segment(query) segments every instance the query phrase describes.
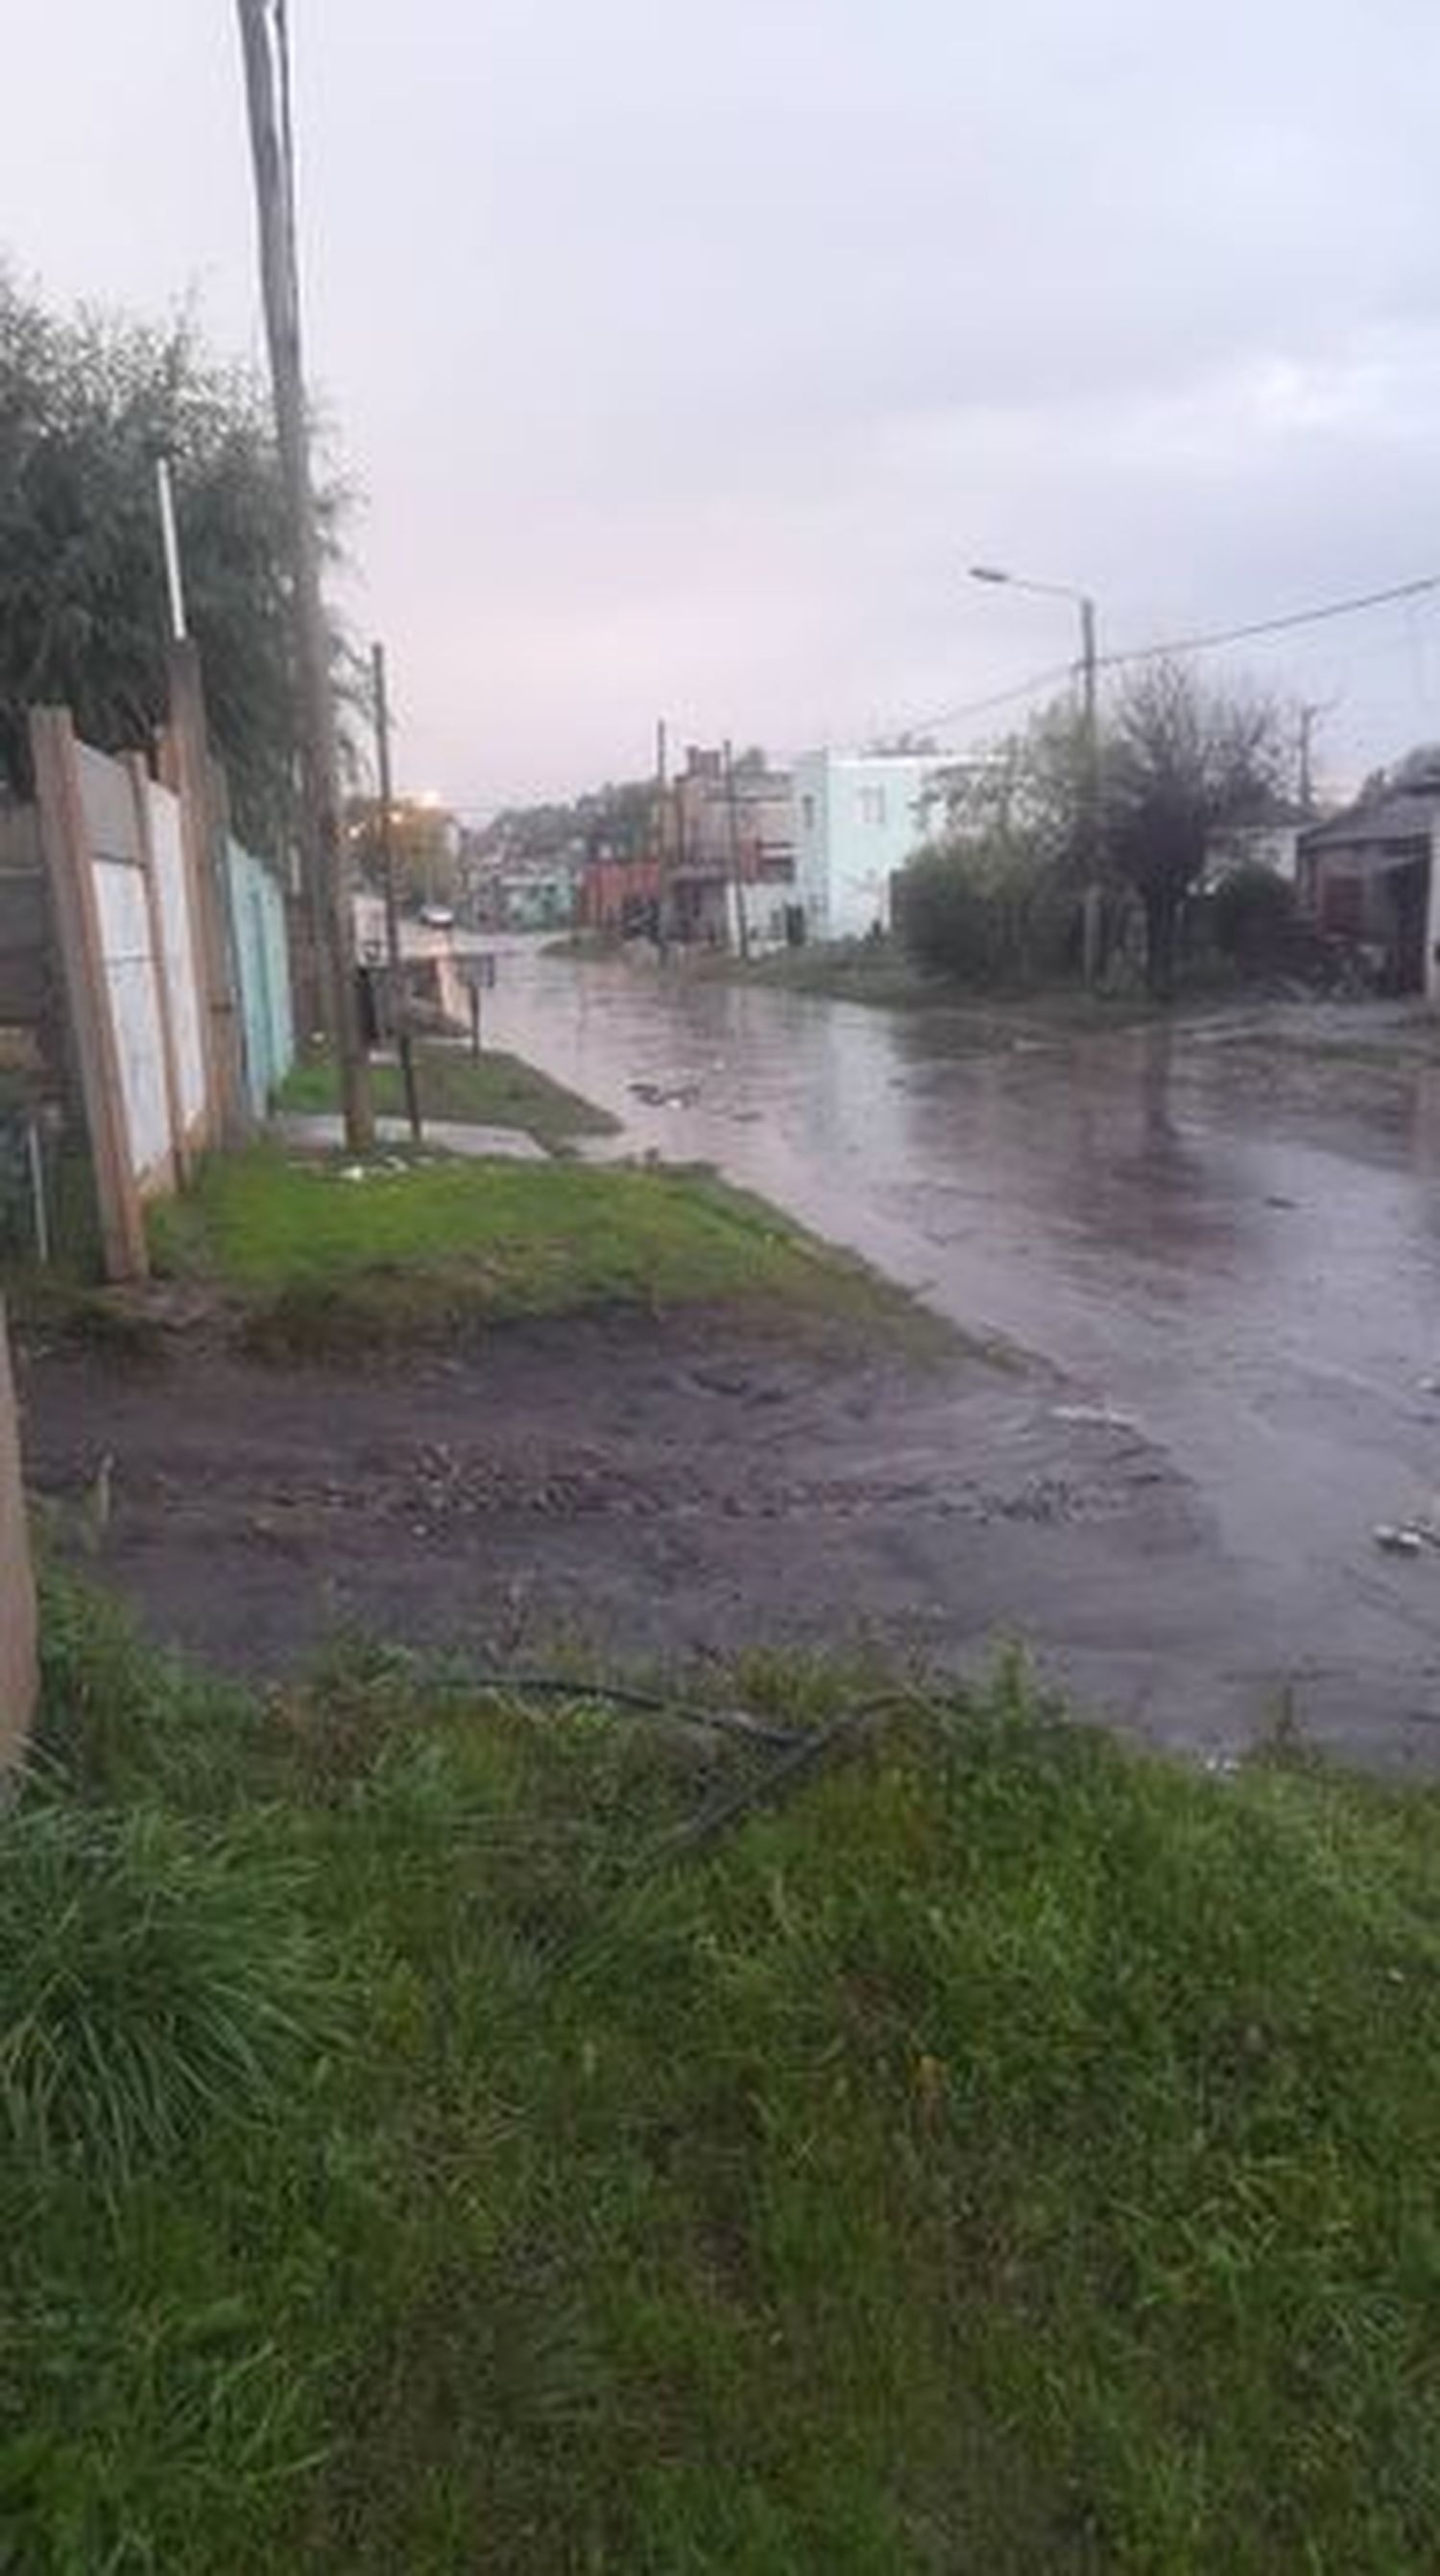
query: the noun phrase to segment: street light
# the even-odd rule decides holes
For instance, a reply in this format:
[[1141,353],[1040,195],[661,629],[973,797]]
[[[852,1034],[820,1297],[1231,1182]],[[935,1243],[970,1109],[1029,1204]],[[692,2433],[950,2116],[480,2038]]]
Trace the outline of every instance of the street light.
[[1084,978],[1092,984],[1098,971],[1101,897],[1096,608],[1092,597],[1075,587],[1021,577],[997,566],[976,564],[969,567],[970,578],[988,585],[1010,587],[1037,595],[1067,600],[1079,610],[1081,641],[1083,783],[1082,834],[1082,860],[1085,878],[1084,917]]

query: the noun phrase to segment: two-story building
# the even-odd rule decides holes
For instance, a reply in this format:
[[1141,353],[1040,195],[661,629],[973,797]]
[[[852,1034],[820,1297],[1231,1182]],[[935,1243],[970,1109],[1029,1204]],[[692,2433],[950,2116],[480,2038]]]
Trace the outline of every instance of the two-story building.
[[665,824],[664,870],[668,935],[681,943],[757,951],[785,944],[794,878],[791,777],[787,771],[772,768],[762,751],[746,751],[727,765],[724,751],[691,746],[671,792]]
[[930,793],[949,764],[938,754],[905,751],[854,753],[823,749],[801,755],[793,769],[793,822],[795,857],[795,902],[801,908],[806,941],[823,942],[867,937],[891,927],[891,880],[927,837]]

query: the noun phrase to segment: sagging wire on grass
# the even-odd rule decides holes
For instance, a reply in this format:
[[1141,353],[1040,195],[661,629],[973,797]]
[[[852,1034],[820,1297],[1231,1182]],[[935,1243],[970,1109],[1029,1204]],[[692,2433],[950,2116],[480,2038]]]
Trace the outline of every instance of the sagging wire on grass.
[[465,1675],[465,1686],[481,1693],[522,1699],[529,1698],[600,1702],[631,1713],[669,1718],[693,1728],[732,1735],[740,1740],[784,1750],[804,1740],[799,1730],[772,1724],[746,1711],[729,1708],[708,1708],[672,1700],[662,1694],[627,1685],[533,1672],[513,1674],[483,1672]]

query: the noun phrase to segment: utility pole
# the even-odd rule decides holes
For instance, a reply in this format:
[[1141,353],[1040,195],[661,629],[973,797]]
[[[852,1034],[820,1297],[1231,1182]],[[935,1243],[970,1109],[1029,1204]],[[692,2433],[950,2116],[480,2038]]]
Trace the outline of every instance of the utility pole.
[[1308,817],[1314,813],[1314,799],[1312,757],[1312,737],[1319,718],[1329,711],[1329,703],[1301,703],[1298,713],[1299,747],[1298,782],[1298,800],[1302,813]]
[[1095,602],[1086,594],[1079,599],[1082,654],[1083,862],[1084,874],[1083,943],[1083,975],[1087,987],[1098,982],[1103,942],[1103,900],[1100,839],[1100,773],[1097,676],[1098,663]]
[[331,1035],[339,1072],[346,1144],[353,1153],[373,1147],[374,1125],[368,1065],[361,1037],[354,969],[354,935],[347,855],[341,832],[338,743],[331,663],[331,637],[324,609],[301,355],[298,270],[285,0],[237,0],[245,72],[256,199],[261,275],[278,444],[290,535],[308,891]]
[[379,816],[379,833],[391,999],[391,1012],[412,1141],[421,1142],[422,1129],[412,1039],[403,989],[401,944],[393,846],[390,734],[385,649],[378,640],[372,645],[372,662]]
[[1041,596],[1066,600],[1079,609],[1081,637],[1082,718],[1081,739],[1081,856],[1084,977],[1087,985],[1096,982],[1102,960],[1103,924],[1102,816],[1097,684],[1098,664],[1095,599],[1069,585],[1029,579],[988,563],[969,566],[969,577],[983,584],[1007,586]]
[[664,717],[656,721],[656,800],[657,908],[657,942],[663,963],[668,953],[670,913],[668,786],[668,733]]
[[745,905],[732,746],[728,738],[723,745],[723,760],[730,876],[735,906],[737,949],[742,962],[749,962],[749,939]]

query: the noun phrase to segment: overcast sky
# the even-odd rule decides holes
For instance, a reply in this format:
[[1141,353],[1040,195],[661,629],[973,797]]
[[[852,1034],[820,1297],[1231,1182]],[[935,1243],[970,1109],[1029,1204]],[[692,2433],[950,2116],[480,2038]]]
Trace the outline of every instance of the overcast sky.
[[[808,0],[405,0],[292,0],[310,370],[366,504],[354,530],[357,618],[392,650],[405,782],[472,808],[641,770],[662,712],[682,739],[732,735],[790,750],[930,717],[1068,656],[1068,609],[966,583],[974,557],[1094,589],[1112,646],[1263,615],[1440,569],[1439,7],[1426,0],[1217,0],[1170,11],[1146,0]],[[238,41],[228,0],[74,0],[8,12],[0,248],[58,301],[90,296],[158,313],[189,293],[221,346],[261,355]],[[1249,652],[1244,668],[1299,698],[1340,699],[1320,734],[1321,766],[1337,779],[1440,729],[1440,612],[1423,602]]]

